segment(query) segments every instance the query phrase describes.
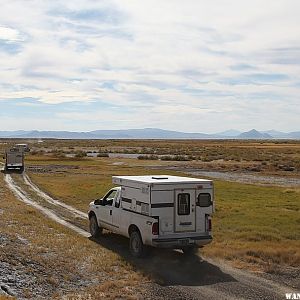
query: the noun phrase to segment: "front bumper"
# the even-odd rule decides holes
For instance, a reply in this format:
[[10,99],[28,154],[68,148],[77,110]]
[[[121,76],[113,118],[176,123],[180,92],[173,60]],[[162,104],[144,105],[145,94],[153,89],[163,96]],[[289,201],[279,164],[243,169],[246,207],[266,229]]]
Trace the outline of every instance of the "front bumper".
[[172,248],[176,249],[185,247],[189,247],[193,246],[200,247],[209,244],[212,240],[212,236],[208,235],[204,236],[198,236],[179,238],[162,238],[152,239],[152,246],[160,248]]

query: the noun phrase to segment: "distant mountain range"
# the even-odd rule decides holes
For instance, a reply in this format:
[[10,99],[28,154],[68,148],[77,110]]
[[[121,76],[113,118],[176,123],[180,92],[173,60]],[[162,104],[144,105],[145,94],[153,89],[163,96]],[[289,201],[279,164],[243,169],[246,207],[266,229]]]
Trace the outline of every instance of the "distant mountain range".
[[213,134],[197,133],[190,133],[166,130],[154,128],[146,128],[142,129],[135,129],[113,130],[98,130],[86,132],[56,131],[39,131],[35,130],[31,131],[0,131],[0,138],[43,138],[66,139],[300,139],[300,131],[286,133],[273,130],[265,131],[258,131],[254,129],[246,132],[241,132],[233,129]]
[[260,132],[254,129],[247,132],[244,132],[238,135],[237,137],[241,139],[271,139],[274,137],[269,134],[265,132]]

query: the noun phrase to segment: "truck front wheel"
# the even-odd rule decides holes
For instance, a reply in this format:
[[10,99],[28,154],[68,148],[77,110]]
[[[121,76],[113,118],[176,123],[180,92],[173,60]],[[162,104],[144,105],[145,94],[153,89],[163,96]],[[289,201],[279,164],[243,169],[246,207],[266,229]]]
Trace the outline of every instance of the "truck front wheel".
[[92,215],[89,220],[89,225],[90,233],[93,238],[95,238],[99,237],[102,233],[102,228],[100,227],[99,226],[95,215]]
[[140,233],[137,231],[132,231],[130,235],[130,251],[131,255],[138,258],[143,256],[145,252],[145,247],[142,240]]

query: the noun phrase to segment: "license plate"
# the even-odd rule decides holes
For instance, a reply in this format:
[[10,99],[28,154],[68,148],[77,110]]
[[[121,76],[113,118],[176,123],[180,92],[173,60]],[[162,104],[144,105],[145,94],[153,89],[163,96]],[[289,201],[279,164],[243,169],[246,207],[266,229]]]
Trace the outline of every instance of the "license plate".
[[180,244],[183,245],[184,245],[184,246],[189,244],[189,239],[183,239],[185,240],[180,240]]

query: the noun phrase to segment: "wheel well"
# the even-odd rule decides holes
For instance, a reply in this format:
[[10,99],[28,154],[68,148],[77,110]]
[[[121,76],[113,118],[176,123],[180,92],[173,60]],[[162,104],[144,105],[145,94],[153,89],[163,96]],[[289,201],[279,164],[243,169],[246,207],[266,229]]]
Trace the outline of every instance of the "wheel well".
[[92,211],[91,210],[88,214],[89,219],[91,219],[92,216],[96,216],[94,212]]
[[130,236],[133,231],[138,231],[136,232],[140,233],[139,229],[136,225],[132,224],[131,224],[128,229],[128,235]]

